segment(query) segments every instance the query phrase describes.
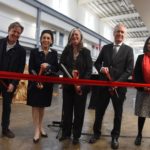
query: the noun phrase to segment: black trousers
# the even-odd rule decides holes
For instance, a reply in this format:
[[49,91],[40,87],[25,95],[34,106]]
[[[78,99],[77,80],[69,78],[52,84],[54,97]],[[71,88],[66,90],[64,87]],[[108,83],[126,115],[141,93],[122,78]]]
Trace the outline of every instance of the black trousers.
[[91,94],[89,106],[88,108],[91,109],[95,109],[97,101],[97,97],[99,94],[99,87],[95,86],[94,85],[91,89]]
[[2,130],[3,131],[7,130],[9,128],[10,120],[11,106],[12,101],[13,93],[8,93],[5,88],[2,88],[2,92],[1,90],[3,99],[2,106],[2,118],[1,122]]
[[83,94],[81,96],[76,93],[74,89],[75,88],[67,89],[69,88],[64,88],[63,91],[63,126],[62,135],[65,136],[71,136],[71,131],[73,131],[73,137],[75,138],[79,138],[81,135],[84,119],[85,110],[87,95],[88,94],[83,92]]
[[117,138],[119,137],[120,133],[122,117],[123,108],[123,104],[125,97],[125,93],[127,92],[123,92],[121,88],[117,90],[119,97],[118,99],[116,95],[117,94],[110,94],[110,93],[107,86],[105,90],[104,88],[103,91],[100,87],[99,95],[97,101],[95,113],[95,120],[93,128],[94,134],[100,136],[101,134],[101,129],[102,125],[103,117],[105,113],[105,111],[110,101],[111,98],[114,110],[114,121],[113,128],[111,132],[111,136]]

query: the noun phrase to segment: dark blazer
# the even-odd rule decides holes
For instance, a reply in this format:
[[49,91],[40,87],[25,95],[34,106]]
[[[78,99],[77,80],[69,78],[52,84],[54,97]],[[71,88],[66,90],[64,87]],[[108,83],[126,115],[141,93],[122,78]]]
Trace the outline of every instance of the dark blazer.
[[[36,48],[31,51],[29,61],[29,73],[32,74],[33,74],[32,70],[33,70],[37,73],[35,74],[39,74],[41,64],[44,63],[48,63],[49,65],[46,69],[42,74],[42,75],[49,76],[55,76],[58,70],[59,69],[58,64],[57,52],[56,51],[51,49],[51,52],[47,52],[49,53],[45,56],[44,52],[43,51],[39,51],[39,48]],[[38,89],[37,86],[37,82],[33,81],[29,81],[28,83],[27,98],[27,105],[33,106],[36,107],[47,107],[51,105],[52,97],[53,87],[53,83],[44,82],[42,83],[43,87],[42,89]],[[55,75],[54,74],[55,71]]]
[[[9,63],[7,67],[5,67],[4,58],[3,60],[4,56],[5,52],[6,54],[7,38],[2,38],[4,39],[0,39],[0,70],[3,71],[7,71],[14,72],[23,73],[24,71],[25,64],[26,58],[26,52],[24,48],[19,44],[19,41],[17,41],[16,45],[8,52],[10,56],[9,57]],[[18,82],[19,82],[18,80],[14,80],[10,79],[11,80],[7,80],[7,83],[11,83],[16,86],[17,86]]]
[[[133,81],[137,83],[146,83],[144,80],[144,78],[142,68],[142,64],[144,56],[144,54],[140,55],[139,55],[136,61],[135,67],[133,73]],[[136,88],[139,90],[144,90],[141,86],[140,88]]]
[[[48,63],[50,66],[50,70],[53,72],[57,72],[59,68],[58,65],[58,61],[57,52],[55,50],[51,49],[51,52],[46,56],[46,60],[45,61],[45,56],[43,52],[44,51],[40,51],[38,50],[40,49],[36,48],[32,50],[30,55],[29,64],[29,73],[32,74],[32,71],[30,70],[34,70],[38,75],[40,68],[41,64],[44,63]],[[46,74],[48,75],[52,75],[51,71],[50,74]]]
[[102,49],[94,65],[95,65],[96,68],[100,75],[100,80],[107,80],[106,76],[100,72],[101,67],[108,67],[110,72],[110,74],[113,80],[115,81],[119,81],[124,82],[122,81],[127,81],[128,77],[132,74],[133,68],[134,63],[133,50],[132,48],[124,44],[121,45],[118,52],[114,58],[112,60],[113,48],[113,44],[107,44],[109,45],[105,45]]
[[[76,68],[79,72],[79,78],[82,79],[90,79],[92,70],[92,60],[90,52],[87,48],[83,47],[80,51],[76,61]],[[73,54],[72,47],[70,46],[66,46],[62,54],[60,59],[60,63],[62,63],[66,68],[71,75],[72,75],[72,72],[74,68]],[[68,77],[67,76],[63,70],[64,74],[64,77]],[[71,85],[66,85],[69,86]]]

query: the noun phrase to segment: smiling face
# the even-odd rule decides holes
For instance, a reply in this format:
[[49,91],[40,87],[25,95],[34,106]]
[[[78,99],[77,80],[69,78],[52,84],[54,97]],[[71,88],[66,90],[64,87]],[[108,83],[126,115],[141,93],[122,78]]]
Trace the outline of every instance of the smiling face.
[[18,26],[14,27],[10,29],[9,28],[8,35],[8,42],[9,44],[13,44],[16,43],[20,36],[22,32],[22,31],[21,27],[16,27]]
[[73,48],[74,47],[78,46],[81,41],[81,34],[79,30],[74,30],[71,36],[71,40],[70,41],[72,46],[73,44]]
[[119,44],[123,42],[125,37],[126,31],[126,30],[125,26],[121,25],[120,25],[116,26],[116,27],[114,31],[114,39],[116,44]]
[[43,50],[48,50],[50,46],[52,43],[52,38],[50,34],[46,33],[44,33],[41,38],[41,45]]

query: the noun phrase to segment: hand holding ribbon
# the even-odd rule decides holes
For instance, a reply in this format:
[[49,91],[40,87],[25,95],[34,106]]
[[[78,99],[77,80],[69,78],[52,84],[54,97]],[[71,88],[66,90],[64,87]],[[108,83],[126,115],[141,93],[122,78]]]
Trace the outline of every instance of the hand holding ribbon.
[[[40,82],[36,82],[37,84],[37,88],[42,89],[43,88],[43,84]],[[31,70],[31,71],[33,75],[37,75],[38,74],[34,71],[36,70]],[[42,71],[40,71],[38,75],[41,75]],[[40,70],[41,70],[41,69],[40,68]]]
[[[81,86],[80,85],[76,85],[75,83],[74,87],[75,86],[76,93],[79,95],[83,95],[82,94]],[[79,74],[78,70],[73,70],[72,73],[73,78],[78,79],[79,79]]]
[[[108,80],[112,82],[113,81],[111,76],[110,75],[108,67],[102,67],[102,73],[104,73],[108,79]],[[118,98],[119,98],[118,91],[117,93],[117,88],[115,87],[111,87],[109,90],[112,95],[115,93],[117,97]]]
[[[66,68],[62,63],[60,65],[63,70],[69,78],[76,78],[76,79],[79,79],[79,73],[78,70],[74,70],[72,71],[72,76],[71,75]],[[75,85],[75,90],[76,90],[77,94],[82,95],[81,86],[78,85]],[[72,76],[74,76],[72,77]]]

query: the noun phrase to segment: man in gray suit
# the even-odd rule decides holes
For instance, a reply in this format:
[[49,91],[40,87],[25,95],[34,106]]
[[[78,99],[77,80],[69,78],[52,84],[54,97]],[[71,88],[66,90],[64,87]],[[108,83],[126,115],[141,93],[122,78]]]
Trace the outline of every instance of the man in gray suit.
[[[133,67],[134,61],[133,53],[133,49],[127,45],[123,43],[124,38],[126,33],[126,27],[122,24],[118,24],[114,29],[114,43],[109,44],[104,46],[101,51],[94,65],[99,73],[99,79],[102,80],[109,80],[123,82],[127,81],[129,76],[132,74]],[[120,134],[122,115],[123,109],[123,105],[125,98],[126,93],[127,91],[126,87],[106,87],[103,86],[99,87],[99,95],[96,103],[95,120],[93,128],[94,134],[91,138],[89,142],[90,143],[94,143],[100,138],[101,134],[101,129],[103,117],[106,109],[109,103],[111,98],[114,110],[114,124],[113,128],[111,132],[112,141],[111,142],[111,147],[114,149],[118,149],[119,145],[118,139]]]

